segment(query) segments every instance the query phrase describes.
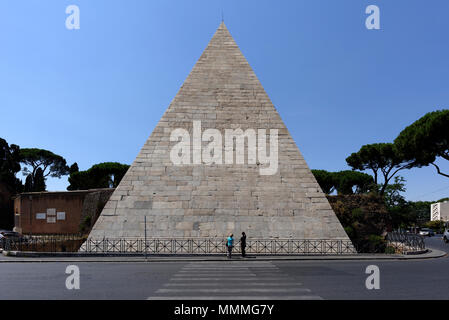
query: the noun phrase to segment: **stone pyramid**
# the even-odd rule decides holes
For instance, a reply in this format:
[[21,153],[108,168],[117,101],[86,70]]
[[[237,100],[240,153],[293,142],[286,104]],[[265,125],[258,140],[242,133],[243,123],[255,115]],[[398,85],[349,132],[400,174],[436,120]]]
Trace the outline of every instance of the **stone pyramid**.
[[[336,239],[349,240],[346,234],[282,120],[261,84],[224,24],[222,22],[212,39],[120,183],[103,210],[90,235],[90,239],[144,237],[144,215],[147,221],[147,235],[151,238],[222,238],[231,232],[238,235],[244,230],[250,238],[269,239]],[[235,151],[236,146],[226,147],[223,142],[222,163],[204,164],[199,148],[206,148],[209,140],[193,147],[187,158],[191,164],[174,164],[171,158],[171,150],[181,140],[171,141],[170,137],[175,129],[183,128],[195,139],[194,121],[201,122],[201,130],[216,129],[224,134],[226,129],[258,130],[266,128],[268,150],[273,144],[267,135],[277,129],[278,137],[277,157],[278,161],[272,174],[260,174],[267,163],[260,161],[249,163],[254,154],[249,151],[249,140],[246,144],[244,164],[225,164],[225,151]],[[211,155],[219,154],[216,150]]]

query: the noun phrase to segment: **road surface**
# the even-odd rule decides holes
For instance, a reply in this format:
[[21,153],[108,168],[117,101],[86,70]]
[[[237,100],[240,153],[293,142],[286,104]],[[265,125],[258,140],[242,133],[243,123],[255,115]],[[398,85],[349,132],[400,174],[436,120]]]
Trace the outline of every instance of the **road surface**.
[[[166,299],[306,299],[449,299],[449,257],[424,260],[351,261],[250,261],[196,262],[103,263],[83,262],[77,263],[80,273],[80,289],[67,290],[66,285],[66,267],[72,263],[65,262],[45,263],[0,263],[0,300],[9,299],[149,299],[153,300]],[[380,290],[368,290],[364,284],[368,276],[365,272],[367,265],[377,265],[380,271]],[[449,246],[443,243],[440,237],[426,239],[427,245],[448,252]]]

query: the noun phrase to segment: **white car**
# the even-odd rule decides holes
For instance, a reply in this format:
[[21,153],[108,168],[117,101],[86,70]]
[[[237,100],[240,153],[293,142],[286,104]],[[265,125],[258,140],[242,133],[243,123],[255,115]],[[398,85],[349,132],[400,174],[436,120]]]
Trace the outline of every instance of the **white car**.
[[449,242],[449,229],[445,229],[443,236],[443,240],[446,244],[447,243]]
[[434,235],[434,233],[432,229],[427,228],[423,228],[419,231],[419,235],[424,236],[429,236],[429,237]]

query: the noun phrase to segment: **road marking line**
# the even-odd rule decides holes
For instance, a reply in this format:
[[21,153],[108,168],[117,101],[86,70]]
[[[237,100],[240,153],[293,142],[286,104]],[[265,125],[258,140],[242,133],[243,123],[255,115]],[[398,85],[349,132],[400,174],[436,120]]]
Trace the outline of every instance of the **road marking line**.
[[[164,286],[169,287],[178,287],[209,286],[214,286],[233,285],[237,285],[241,283],[242,282],[236,282],[235,284],[231,284],[228,280],[226,283],[220,282],[214,282],[192,283],[168,283],[164,284]],[[248,283],[244,282],[245,286],[302,286],[302,283],[297,282],[295,283],[290,282],[286,283],[282,283],[276,282],[277,283],[257,282]]]
[[256,275],[257,274],[246,272],[248,273],[238,272],[225,272],[227,273],[219,272],[221,273],[213,272],[198,272],[194,273],[190,272],[179,272],[173,277],[180,276],[185,276],[189,275],[200,276],[222,276],[220,275],[227,276],[248,276],[255,277]]
[[267,265],[267,266],[254,265],[236,266],[216,265],[218,266],[205,266],[199,265],[197,266],[187,265],[182,268],[187,269],[187,268],[196,269],[218,269],[216,268],[223,269],[244,269],[251,268],[264,269],[262,268],[271,269],[279,269],[278,267],[274,266]]
[[211,264],[203,263],[201,264],[185,264],[184,267],[201,267],[205,268],[214,267],[218,267],[239,268],[244,268],[249,267],[262,268],[266,267],[267,268],[277,268],[277,266],[272,264],[264,264],[256,263],[250,264],[252,263],[236,264],[222,264],[224,263],[216,264]]
[[274,293],[295,292],[311,292],[311,290],[306,288],[258,288],[206,288],[208,289],[203,288],[175,289],[161,288],[156,291],[156,293],[166,293],[189,292],[213,293],[270,293]]
[[232,265],[219,263],[221,264],[185,264],[184,267],[201,267],[205,268],[214,267],[219,267],[238,268],[252,267],[261,268],[265,268],[263,267],[270,268],[276,268],[278,267],[272,264],[251,264],[247,263],[243,264],[234,264]]
[[278,269],[270,269],[262,268],[264,269],[248,268],[183,268],[182,271],[188,271],[192,272],[201,271],[214,271],[212,270],[221,271],[246,271],[250,270],[257,271],[263,271],[270,272],[281,271]]
[[[239,278],[219,277],[205,277],[201,278],[189,277],[174,277],[169,280],[171,281],[209,281],[213,280],[232,281],[249,281],[247,280],[253,281],[253,279],[243,278]],[[291,278],[286,277],[284,278],[260,278],[261,281],[275,281],[288,280]]]

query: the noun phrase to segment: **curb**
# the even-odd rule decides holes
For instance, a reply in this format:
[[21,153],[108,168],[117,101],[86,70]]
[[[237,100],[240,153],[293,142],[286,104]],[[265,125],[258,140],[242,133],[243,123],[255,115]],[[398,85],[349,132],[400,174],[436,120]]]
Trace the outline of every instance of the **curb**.
[[277,261],[328,261],[383,260],[418,260],[438,258],[445,256],[448,253],[435,249],[421,253],[402,255],[368,254],[341,255],[337,256],[325,255],[268,256],[259,255],[246,258],[239,257],[230,260],[222,255],[196,256],[191,255],[187,256],[148,255],[146,259],[141,255],[117,255],[109,254],[105,255],[101,254],[69,253],[51,253],[31,252],[9,251],[3,251],[3,255],[10,258],[0,259],[0,263],[29,262],[107,262],[111,263],[134,262],[141,262],[145,263],[150,262],[207,262],[222,261],[234,262]]

